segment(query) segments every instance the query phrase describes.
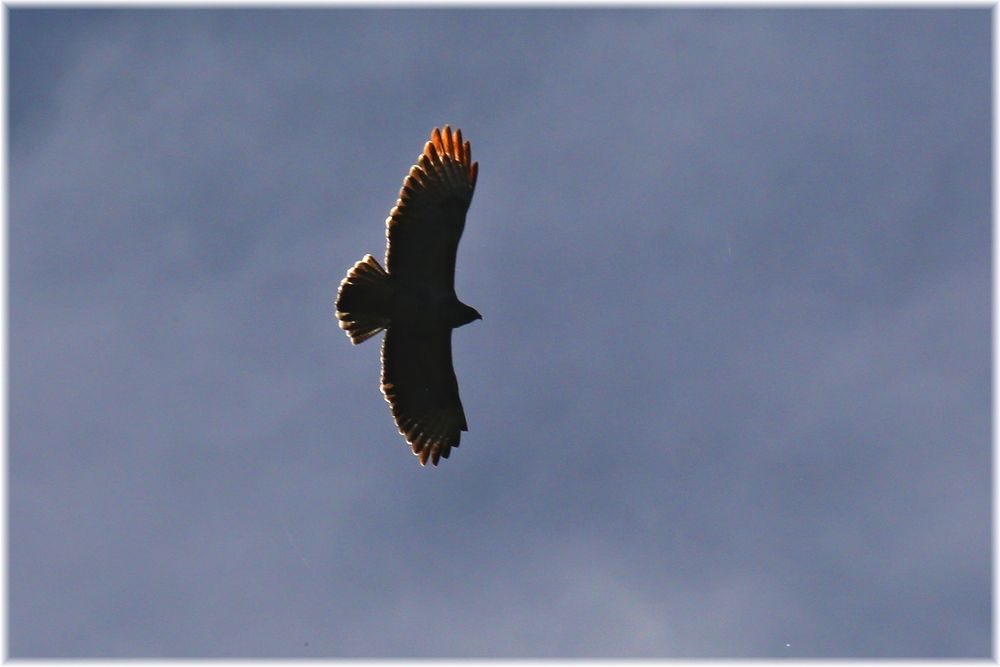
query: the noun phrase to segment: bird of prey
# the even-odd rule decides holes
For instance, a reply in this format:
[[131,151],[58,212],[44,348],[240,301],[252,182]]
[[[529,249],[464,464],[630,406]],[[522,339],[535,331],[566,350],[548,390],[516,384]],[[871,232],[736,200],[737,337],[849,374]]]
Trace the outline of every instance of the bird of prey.
[[478,163],[471,161],[470,143],[462,141],[462,134],[446,125],[442,131],[435,127],[421,155],[404,180],[399,196],[386,221],[385,269],[369,254],[354,265],[340,284],[336,301],[336,316],[353,344],[359,344],[385,329],[381,355],[381,389],[400,431],[423,466],[430,460],[435,467],[441,458],[448,458],[452,447],[459,447],[461,432],[468,429],[452,361],[451,330],[482,318],[478,311],[457,299],[454,280],[457,249],[477,179]]

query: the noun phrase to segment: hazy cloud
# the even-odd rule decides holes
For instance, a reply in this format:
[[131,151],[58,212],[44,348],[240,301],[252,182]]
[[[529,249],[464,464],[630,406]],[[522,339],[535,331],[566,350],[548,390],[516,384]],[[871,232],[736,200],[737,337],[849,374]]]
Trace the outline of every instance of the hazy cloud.
[[[990,10],[494,10],[84,11],[13,9],[10,13],[10,649],[12,657],[774,657],[984,657],[990,653]],[[382,255],[385,215],[431,127],[447,122],[463,129],[482,168],[457,266],[457,292],[486,318],[455,333],[455,362],[472,431],[440,469],[421,470],[396,431],[377,387],[378,344],[353,348],[336,326],[332,304],[338,280],[364,252]]]

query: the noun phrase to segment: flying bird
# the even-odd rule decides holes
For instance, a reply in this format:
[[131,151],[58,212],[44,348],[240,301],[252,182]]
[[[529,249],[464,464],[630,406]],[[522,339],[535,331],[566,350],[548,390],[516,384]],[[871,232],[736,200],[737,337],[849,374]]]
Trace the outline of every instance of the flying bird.
[[404,180],[399,196],[386,221],[385,269],[369,254],[354,265],[340,284],[336,301],[336,316],[353,344],[358,344],[385,330],[381,354],[381,390],[390,407],[396,425],[423,466],[430,460],[435,467],[441,458],[448,458],[452,447],[459,447],[461,432],[468,429],[452,361],[451,330],[482,318],[477,310],[459,301],[455,293],[454,278],[457,250],[477,179],[478,163],[471,161],[470,143],[462,140],[462,134],[446,125],[442,131],[435,127],[421,155]]

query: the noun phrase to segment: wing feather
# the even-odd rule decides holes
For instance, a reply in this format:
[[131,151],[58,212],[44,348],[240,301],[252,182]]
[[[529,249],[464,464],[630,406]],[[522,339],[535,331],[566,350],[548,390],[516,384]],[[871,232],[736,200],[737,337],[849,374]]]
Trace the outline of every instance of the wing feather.
[[453,290],[455,265],[458,244],[464,229],[466,215],[474,190],[479,164],[471,162],[471,148],[469,142],[462,143],[460,130],[454,133],[447,124],[443,131],[435,127],[423,151],[405,179],[397,201],[386,221],[387,246],[385,258],[386,270],[395,278],[410,279],[433,288]]
[[459,446],[461,433],[468,429],[452,361],[451,329],[430,332],[393,326],[388,329],[384,338],[382,352],[382,392],[391,409],[397,427],[423,465],[429,460],[436,466],[440,458],[448,458],[451,448]]

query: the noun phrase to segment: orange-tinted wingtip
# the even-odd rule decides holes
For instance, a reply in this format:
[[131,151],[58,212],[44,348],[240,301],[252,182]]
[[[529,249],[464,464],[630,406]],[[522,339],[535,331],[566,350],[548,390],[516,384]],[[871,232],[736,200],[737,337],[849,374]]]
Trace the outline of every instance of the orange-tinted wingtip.
[[433,161],[440,161],[439,151],[435,144],[428,142],[425,148],[425,155]]

